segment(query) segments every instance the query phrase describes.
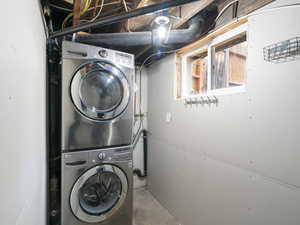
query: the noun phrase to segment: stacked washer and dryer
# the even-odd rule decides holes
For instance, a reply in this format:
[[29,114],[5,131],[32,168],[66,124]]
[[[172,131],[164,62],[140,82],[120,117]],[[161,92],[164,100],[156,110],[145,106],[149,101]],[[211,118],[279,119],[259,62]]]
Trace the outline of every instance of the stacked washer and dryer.
[[132,176],[132,152],[131,145],[133,134],[133,125],[134,117],[133,113],[132,82],[135,70],[134,65],[134,56],[129,54],[103,48],[65,41],[62,48],[62,82],[61,105],[61,148],[62,152],[61,205],[61,225],[85,225],[89,224],[102,225],[132,225]]

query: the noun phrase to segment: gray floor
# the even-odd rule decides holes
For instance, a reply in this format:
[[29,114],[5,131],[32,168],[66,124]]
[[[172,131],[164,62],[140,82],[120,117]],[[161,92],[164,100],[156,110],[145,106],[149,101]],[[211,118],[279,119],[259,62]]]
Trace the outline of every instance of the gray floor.
[[160,205],[158,201],[144,188],[134,189],[134,221],[133,225],[180,225],[178,221],[164,208]]

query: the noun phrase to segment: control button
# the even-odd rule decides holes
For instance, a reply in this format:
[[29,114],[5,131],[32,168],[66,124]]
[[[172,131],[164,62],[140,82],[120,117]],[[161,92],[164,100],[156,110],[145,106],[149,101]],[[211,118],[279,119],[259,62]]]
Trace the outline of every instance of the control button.
[[104,58],[106,58],[108,55],[107,51],[104,49],[100,50],[99,50],[98,54],[100,54],[98,55]]
[[99,153],[98,157],[100,160],[104,160],[106,158],[106,154],[104,152],[100,152],[102,153]]

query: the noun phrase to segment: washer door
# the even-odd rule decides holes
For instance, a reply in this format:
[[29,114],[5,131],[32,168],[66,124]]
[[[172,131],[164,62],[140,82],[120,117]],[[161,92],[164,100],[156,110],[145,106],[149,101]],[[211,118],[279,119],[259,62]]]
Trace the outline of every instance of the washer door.
[[80,66],[74,75],[71,84],[71,96],[74,104],[79,111],[88,118],[95,120],[110,120],[120,115],[126,108],[130,99],[130,85],[123,72],[119,68],[108,62],[104,61],[91,61]]
[[114,215],[122,205],[124,202],[127,194],[128,184],[127,179],[125,174],[122,170],[115,166],[111,165],[103,165],[94,167],[83,174],[75,183],[71,192],[70,199],[70,203],[73,214],[80,220],[84,222],[91,223],[97,223],[101,222]]

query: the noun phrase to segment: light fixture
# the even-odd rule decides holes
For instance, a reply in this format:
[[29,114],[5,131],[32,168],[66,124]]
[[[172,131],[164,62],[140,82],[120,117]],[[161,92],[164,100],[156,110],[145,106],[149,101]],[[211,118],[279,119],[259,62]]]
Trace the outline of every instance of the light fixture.
[[160,26],[157,28],[158,36],[160,39],[164,39],[167,35],[167,29],[165,27],[161,26]]
[[157,34],[159,39],[163,40],[167,37],[168,33],[168,32],[170,21],[169,17],[162,15],[159,16],[154,19],[155,29],[157,30]]

